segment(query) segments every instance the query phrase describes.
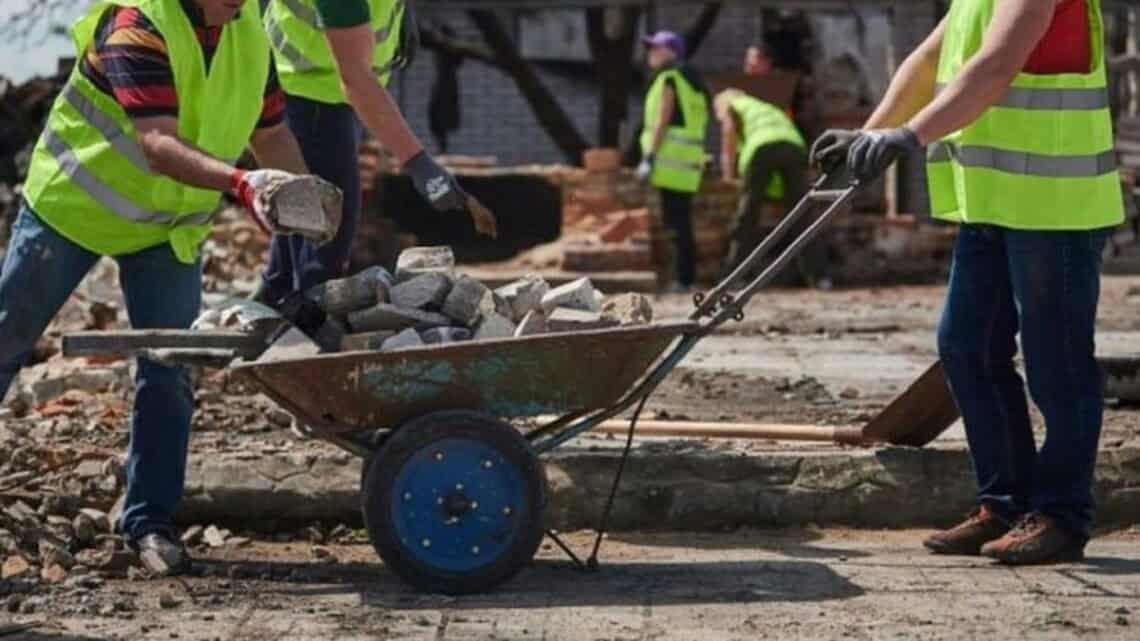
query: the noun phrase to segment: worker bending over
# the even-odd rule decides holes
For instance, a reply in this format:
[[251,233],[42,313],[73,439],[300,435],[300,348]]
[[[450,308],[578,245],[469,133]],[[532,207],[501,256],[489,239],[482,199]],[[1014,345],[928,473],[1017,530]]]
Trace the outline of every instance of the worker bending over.
[[[249,144],[261,165],[303,174],[305,167],[294,138],[282,121],[283,98],[272,70],[270,49],[256,11],[239,0],[118,0],[96,4],[72,29],[79,61],[51,111],[32,158],[21,208],[13,226],[0,278],[0,398],[4,395],[54,315],[101,255],[117,261],[130,324],[136,328],[188,328],[198,314],[201,298],[200,245],[207,236],[222,192],[231,192],[265,224],[256,204],[260,190],[278,170],[243,172],[233,165]],[[194,394],[186,370],[139,358],[126,468],[127,486],[120,527],[148,569],[159,574],[178,572],[187,561],[171,520],[182,495]]]
[[[942,23],[904,63],[863,131],[828,131],[812,154],[827,164],[845,159],[859,180],[872,180],[902,155],[926,146],[931,205],[936,218],[960,224],[944,311],[938,333],[938,348],[953,394],[963,416],[978,485],[977,510],[963,523],[928,538],[924,544],[936,553],[983,554],[1013,565],[1080,560],[1090,535],[1094,505],[1093,480],[1103,409],[1102,375],[1093,353],[1103,247],[1112,227],[1123,221],[1123,202],[1115,161],[1106,83],[1102,16],[1099,0],[954,0]],[[1030,395],[1045,418],[1046,439],[1036,448],[1022,380],[1013,362],[1019,333]]]

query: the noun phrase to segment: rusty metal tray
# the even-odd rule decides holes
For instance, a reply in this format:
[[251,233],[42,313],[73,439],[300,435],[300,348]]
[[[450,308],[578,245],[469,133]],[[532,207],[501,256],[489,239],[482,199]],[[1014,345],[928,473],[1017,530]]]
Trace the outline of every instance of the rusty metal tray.
[[506,418],[579,412],[612,406],[640,379],[676,338],[699,327],[694,322],[672,322],[633,327],[547,334],[518,338],[464,342],[388,352],[347,352],[284,360],[244,362],[231,366],[234,373],[256,384],[264,393],[322,433],[337,434],[372,429],[394,428],[409,419],[447,409],[471,409]]

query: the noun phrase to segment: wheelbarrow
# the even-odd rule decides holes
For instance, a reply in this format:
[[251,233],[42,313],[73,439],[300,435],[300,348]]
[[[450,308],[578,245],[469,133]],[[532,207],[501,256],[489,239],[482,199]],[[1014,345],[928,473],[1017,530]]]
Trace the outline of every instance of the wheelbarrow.
[[[391,569],[418,590],[455,594],[486,591],[511,577],[532,560],[542,539],[546,484],[541,456],[634,407],[623,451],[588,560],[583,561],[553,532],[546,532],[580,568],[594,567],[641,411],[653,391],[702,339],[730,320],[743,320],[746,303],[784,268],[850,200],[858,185],[824,176],[742,264],[711,291],[693,296],[695,308],[687,320],[639,326],[436,345],[391,352],[350,352],[291,358],[236,359],[229,367],[295,416],[302,432],[332,443],[364,459],[361,487],[363,519],[375,550]],[[819,433],[773,433],[773,438],[832,440],[853,446],[881,442],[921,446],[939,434],[918,410],[859,428],[819,428]],[[752,280],[734,293],[734,286],[753,270],[800,219],[816,213],[816,219]],[[74,354],[109,351],[96,332],[65,337],[65,352]],[[558,417],[524,433],[508,421],[539,416]],[[216,335],[216,349],[246,339]],[[135,346],[156,346],[140,331]]]

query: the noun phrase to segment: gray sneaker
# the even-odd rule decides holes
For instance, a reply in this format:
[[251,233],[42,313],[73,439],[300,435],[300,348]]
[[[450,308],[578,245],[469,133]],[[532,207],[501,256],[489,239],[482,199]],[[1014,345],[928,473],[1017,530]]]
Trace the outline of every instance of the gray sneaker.
[[140,539],[134,542],[133,546],[137,553],[140,561],[147,571],[157,577],[171,576],[183,573],[189,566],[189,557],[181,543],[170,539],[165,533],[154,532],[145,535]]

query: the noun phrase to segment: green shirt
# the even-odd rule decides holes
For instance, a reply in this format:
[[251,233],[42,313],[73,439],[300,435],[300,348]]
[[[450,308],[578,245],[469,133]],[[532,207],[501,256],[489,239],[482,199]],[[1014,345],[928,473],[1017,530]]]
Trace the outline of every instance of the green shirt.
[[340,28],[351,27],[369,23],[370,19],[369,5],[367,0],[315,0],[316,9],[325,27]]

